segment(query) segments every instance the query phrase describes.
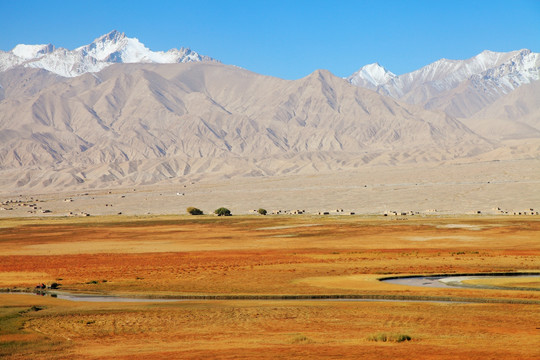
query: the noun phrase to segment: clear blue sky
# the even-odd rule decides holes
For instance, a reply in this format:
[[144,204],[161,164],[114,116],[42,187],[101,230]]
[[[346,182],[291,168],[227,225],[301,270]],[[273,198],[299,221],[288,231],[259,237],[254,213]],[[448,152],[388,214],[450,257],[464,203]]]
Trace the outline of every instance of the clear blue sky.
[[396,74],[409,72],[442,58],[467,59],[486,49],[494,51],[508,51],[527,48],[540,53],[540,0],[400,1],[396,0],[344,1],[291,0],[287,1],[236,0],[142,1],[110,1],[46,0],[36,1],[0,0],[0,50],[9,51],[18,43],[33,44],[51,43],[56,46],[71,49],[87,44],[96,38],[115,29],[137,38],[153,51],[185,46],[228,64],[234,64],[255,72],[290,79],[302,78],[317,69],[326,69],[338,76],[347,76],[368,63],[378,62]]

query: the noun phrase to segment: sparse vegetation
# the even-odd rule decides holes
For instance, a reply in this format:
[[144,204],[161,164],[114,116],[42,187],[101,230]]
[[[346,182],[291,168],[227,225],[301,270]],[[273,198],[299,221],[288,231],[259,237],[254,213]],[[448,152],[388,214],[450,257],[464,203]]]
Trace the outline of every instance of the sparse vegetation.
[[217,209],[213,212],[218,216],[230,216],[232,215],[230,210],[224,207],[221,207]]
[[259,214],[262,215],[267,215],[267,210],[262,208],[259,208],[258,211]]
[[195,207],[189,207],[185,210],[191,215],[203,215],[203,211]]
[[306,344],[313,343],[313,340],[304,335],[300,334],[296,336],[295,336],[292,341],[293,344]]
[[394,334],[378,333],[368,337],[368,340],[378,342],[400,342],[409,341],[412,339],[409,335],[403,334]]

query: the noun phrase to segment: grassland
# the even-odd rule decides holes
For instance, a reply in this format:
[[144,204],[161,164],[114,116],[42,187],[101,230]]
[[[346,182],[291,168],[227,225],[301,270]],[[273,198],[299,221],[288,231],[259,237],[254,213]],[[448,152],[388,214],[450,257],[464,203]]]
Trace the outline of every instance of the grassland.
[[367,302],[250,300],[186,301],[170,303],[102,303],[72,302],[48,297],[0,294],[0,356],[10,359],[28,358],[61,359],[66,357],[95,359],[142,358],[196,358],[246,359],[258,358],[483,359],[489,358],[532,359],[540,357],[539,348],[530,344],[540,343],[540,295],[537,281],[510,278],[493,280],[492,286],[518,287],[522,290],[412,287],[382,283],[377,279],[391,275],[450,273],[540,272],[540,219],[533,217],[490,217],[474,216],[455,218],[421,217],[398,220],[381,217],[249,216],[228,218],[173,216],[134,217],[34,218],[0,220],[0,288],[25,288],[40,283],[60,282],[63,291],[140,296],[218,295],[243,296],[284,295],[361,295],[379,297],[482,299],[496,303]]

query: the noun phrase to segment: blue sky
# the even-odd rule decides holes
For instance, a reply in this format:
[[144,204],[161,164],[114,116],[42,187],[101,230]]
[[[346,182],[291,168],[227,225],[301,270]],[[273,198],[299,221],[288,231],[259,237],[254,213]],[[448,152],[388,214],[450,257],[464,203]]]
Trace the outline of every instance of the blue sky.
[[77,1],[22,1],[0,0],[0,50],[8,51],[18,43],[32,44],[51,43],[58,47],[72,49],[89,43],[94,39],[115,29],[137,38],[153,51],[185,46],[228,64],[234,64],[255,72],[287,79],[302,78],[317,69],[326,69],[338,76],[348,76],[364,65],[377,62],[397,74],[409,72],[442,58],[467,59],[486,49],[494,51],[508,51],[527,48],[540,53],[540,0],[531,0],[403,1],[378,0],[368,1],[319,1],[313,0],[265,1],[261,0],[229,1],[196,0],[184,1]]

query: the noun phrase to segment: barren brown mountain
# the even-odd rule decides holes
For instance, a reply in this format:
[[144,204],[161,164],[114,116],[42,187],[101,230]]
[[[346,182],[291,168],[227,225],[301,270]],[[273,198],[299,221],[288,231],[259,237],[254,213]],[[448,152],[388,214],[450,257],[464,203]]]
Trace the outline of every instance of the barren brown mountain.
[[494,139],[525,139],[540,138],[540,81],[536,81],[522,86],[502,98],[498,101],[485,108],[469,119],[465,119],[462,121],[479,134]]

